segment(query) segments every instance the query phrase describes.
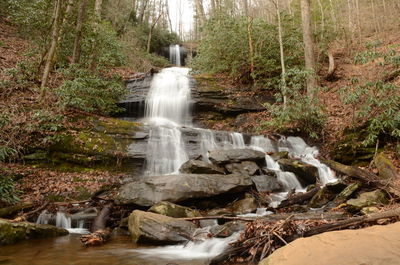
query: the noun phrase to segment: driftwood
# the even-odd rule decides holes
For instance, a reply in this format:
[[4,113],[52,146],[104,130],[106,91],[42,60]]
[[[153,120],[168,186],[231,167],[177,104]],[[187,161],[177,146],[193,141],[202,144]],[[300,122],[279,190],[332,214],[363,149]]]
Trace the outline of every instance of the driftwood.
[[368,184],[373,185],[379,188],[381,188],[394,195],[400,198],[400,187],[395,185],[392,180],[383,179],[372,173],[368,171],[357,167],[345,165],[339,163],[334,161],[325,159],[320,160],[334,170],[350,177],[364,181]]
[[278,208],[282,208],[296,204],[300,204],[312,198],[320,189],[320,187],[316,187],[307,192],[295,194],[282,201],[278,207]]
[[106,225],[109,218],[110,212],[113,205],[114,204],[107,204],[99,213],[95,219],[92,228],[93,233],[86,235],[82,235],[80,239],[84,246],[88,247],[91,246],[101,245],[103,244],[110,238],[111,234],[111,229],[107,228]]

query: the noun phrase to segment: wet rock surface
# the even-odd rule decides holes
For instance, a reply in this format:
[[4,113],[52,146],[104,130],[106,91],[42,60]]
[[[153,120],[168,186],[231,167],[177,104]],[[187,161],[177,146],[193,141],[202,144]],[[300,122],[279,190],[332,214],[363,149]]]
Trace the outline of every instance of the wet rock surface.
[[212,164],[199,160],[189,160],[182,165],[179,171],[182,173],[197,174],[225,174],[225,170],[222,168]]
[[239,163],[243,161],[250,161],[262,163],[265,161],[265,153],[263,152],[258,151],[250,149],[232,149],[228,150],[215,150],[209,151],[209,158],[213,163],[220,164],[235,163]]
[[41,238],[54,237],[66,235],[69,233],[67,230],[53,226],[49,225],[42,225],[26,222],[13,222],[2,219],[0,219],[0,246],[5,245],[13,244],[19,241],[27,239]]
[[283,186],[277,179],[275,176],[269,175],[260,175],[256,176],[252,176],[252,178],[251,178],[255,185],[258,192],[274,192],[282,190]]
[[199,174],[182,174],[178,175],[158,176],[150,176],[140,180],[125,184],[120,189],[116,201],[119,204],[134,204],[142,206],[151,206],[160,201],[178,202],[193,198],[201,198],[213,196],[221,194],[239,192],[250,188],[253,184],[250,176],[233,175],[219,175],[215,174],[211,175]]
[[147,212],[151,212],[168,216],[176,218],[195,217],[197,217],[201,216],[200,212],[191,208],[182,206],[168,202],[163,201],[165,202],[160,202],[152,206]]
[[257,174],[260,173],[260,169],[258,165],[254,162],[250,161],[244,161],[240,163],[234,163],[225,165],[225,167],[229,173],[236,174],[241,174],[248,175],[252,176]]
[[178,219],[159,214],[135,210],[130,214],[128,224],[130,234],[134,243],[149,243],[158,244],[179,243],[186,242],[191,236],[197,227],[191,222]]
[[351,210],[358,211],[365,207],[379,205],[387,204],[388,203],[388,199],[386,193],[383,191],[378,189],[370,192],[365,192],[360,194],[357,198],[348,200],[347,203]]
[[311,165],[305,163],[299,160],[293,159],[279,159],[278,162],[282,169],[282,170],[291,172],[295,174],[303,185],[306,185],[315,183],[318,178],[318,169],[315,167]]

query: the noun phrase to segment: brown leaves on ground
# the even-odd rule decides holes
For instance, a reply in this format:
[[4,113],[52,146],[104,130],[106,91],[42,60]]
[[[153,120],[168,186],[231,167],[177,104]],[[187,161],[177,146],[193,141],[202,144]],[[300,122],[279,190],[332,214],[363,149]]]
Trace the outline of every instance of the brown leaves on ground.
[[3,164],[13,175],[19,177],[16,187],[21,193],[20,198],[24,201],[37,202],[41,202],[49,200],[58,201],[71,201],[89,198],[90,196],[104,187],[118,184],[123,175],[102,171],[79,172],[62,172],[53,170],[37,168],[15,164]]

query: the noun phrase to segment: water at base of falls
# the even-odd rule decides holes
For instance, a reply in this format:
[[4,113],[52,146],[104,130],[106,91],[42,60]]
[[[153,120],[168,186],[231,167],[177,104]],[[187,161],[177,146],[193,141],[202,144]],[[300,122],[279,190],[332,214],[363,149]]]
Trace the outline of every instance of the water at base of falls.
[[48,224],[51,222],[55,222],[54,225],[58,227],[63,228],[69,231],[69,233],[74,234],[86,234],[90,233],[88,229],[84,227],[84,221],[80,220],[76,222],[75,226],[72,225],[72,221],[71,218],[64,213],[62,212],[57,212],[55,216],[45,210],[38,216],[36,223],[39,224]]

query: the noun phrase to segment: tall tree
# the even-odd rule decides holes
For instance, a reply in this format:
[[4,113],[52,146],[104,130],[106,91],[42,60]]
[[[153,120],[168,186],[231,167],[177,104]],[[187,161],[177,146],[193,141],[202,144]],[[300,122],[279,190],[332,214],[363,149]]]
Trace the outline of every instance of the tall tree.
[[81,52],[82,29],[85,18],[87,5],[88,4],[88,0],[81,0],[80,7],[79,5],[77,18],[75,38],[73,52],[72,63],[78,63],[80,62]]
[[63,1],[61,0],[56,0],[55,5],[53,17],[54,17],[53,22],[52,31],[51,42],[50,47],[48,51],[44,69],[41,81],[41,93],[40,95],[41,101],[44,97],[46,92],[46,88],[48,83],[49,74],[51,69],[52,63],[56,50],[59,40],[58,35],[59,37],[60,27],[61,21],[60,20]]
[[310,0],[301,0],[301,8],[302,28],[304,47],[305,62],[305,66],[306,70],[310,72],[307,77],[307,93],[310,98],[313,98],[313,89],[317,86],[316,71],[316,65],[314,51],[314,44],[312,28],[311,23],[311,4]]

